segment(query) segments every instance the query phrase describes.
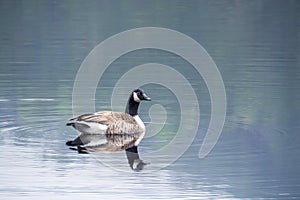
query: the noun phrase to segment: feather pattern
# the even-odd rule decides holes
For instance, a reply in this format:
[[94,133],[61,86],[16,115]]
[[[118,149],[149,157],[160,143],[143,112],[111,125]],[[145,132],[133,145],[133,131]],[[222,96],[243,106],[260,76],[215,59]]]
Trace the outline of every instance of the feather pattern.
[[[102,111],[91,114],[85,114],[69,119],[74,122],[72,122],[73,127],[81,132],[81,135],[76,138],[70,146],[88,145],[84,148],[89,151],[117,151],[126,149],[134,145],[139,138],[144,135],[145,130],[144,126],[140,126],[140,124],[136,121],[134,117],[126,113],[118,112],[106,111]],[[98,141],[98,144],[93,144],[92,146],[93,141]],[[103,139],[103,135],[105,135],[105,140]],[[104,131],[103,127],[107,128]],[[98,129],[94,128],[98,126]]]
[[151,101],[151,99],[146,95],[142,89],[136,89],[130,95],[126,106],[125,113],[121,112],[103,111],[90,114],[85,114],[75,117],[71,118],[69,122],[65,125],[70,126],[76,129],[81,133],[78,137],[71,141],[66,142],[66,145],[71,146],[75,146],[78,148],[70,148],[78,151],[83,153],[95,151],[118,151],[123,150],[130,151],[135,148],[135,153],[137,153],[137,147],[140,142],[143,138],[145,134],[145,126],[143,122],[138,115],[138,108],[141,101]]
[[93,114],[86,114],[70,119],[71,120],[75,120],[75,125],[76,127],[76,123],[80,123],[85,122],[86,126],[90,124],[95,123],[107,126],[105,134],[131,134],[129,135],[139,134],[143,133],[145,131],[143,127],[139,126],[139,125],[135,119],[130,115],[126,113],[119,112],[105,111],[100,111],[102,112],[97,112]]

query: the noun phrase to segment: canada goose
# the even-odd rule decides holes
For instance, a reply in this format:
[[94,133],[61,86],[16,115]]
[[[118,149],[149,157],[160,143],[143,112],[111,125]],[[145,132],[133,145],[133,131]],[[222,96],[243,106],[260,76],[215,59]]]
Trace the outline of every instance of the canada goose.
[[139,164],[145,164],[139,159],[137,147],[144,136],[145,132],[145,126],[144,124],[138,115],[138,108],[141,101],[151,101],[151,100],[142,89],[136,89],[131,94],[128,100],[125,113],[121,112],[103,111],[90,114],[84,114],[70,119],[70,122],[65,125],[73,127],[81,133],[78,137],[71,141],[66,142],[66,145],[71,146],[76,146],[79,153],[85,153],[97,151],[117,151],[126,150],[126,154],[131,168],[140,168]]

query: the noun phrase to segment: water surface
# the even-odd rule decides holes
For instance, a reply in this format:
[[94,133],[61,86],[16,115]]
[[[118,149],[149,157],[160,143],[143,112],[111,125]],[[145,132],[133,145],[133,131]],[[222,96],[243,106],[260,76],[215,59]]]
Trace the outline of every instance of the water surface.
[[[300,122],[299,13],[299,1],[155,1],[147,2],[125,1],[92,1],[84,3],[77,1],[61,1],[55,2],[33,1],[1,1],[0,6],[0,146],[2,150],[0,154],[0,199],[83,199],[102,198],[139,199],[298,199],[300,195],[300,147],[299,142]],[[211,153],[203,159],[198,159],[198,153],[210,120],[210,97],[204,81],[195,71],[190,64],[175,54],[153,49],[145,49],[128,53],[115,61],[107,70],[97,88],[95,103],[97,110],[109,109],[111,101],[110,97],[114,85],[125,72],[135,66],[145,63],[161,63],[172,67],[189,79],[198,97],[201,111],[201,119],[195,140],[178,160],[167,167],[154,172],[150,169],[165,164],[168,155],[157,157],[145,161],[150,162],[140,174],[130,170],[123,152],[115,154],[87,155],[79,155],[65,146],[66,141],[77,136],[77,132],[64,124],[72,115],[72,90],[77,71],[84,59],[95,46],[108,37],[128,29],[147,26],[164,27],[179,31],[193,38],[203,46],[215,61],[223,78],[227,97],[227,112],[225,125],[220,138]],[[152,133],[148,132],[140,147],[141,157],[169,143],[177,129],[180,118],[179,103],[174,95],[168,89],[158,85],[150,84],[143,87],[154,100],[149,104],[142,104],[140,111],[141,118],[150,123],[149,108],[155,104],[160,104],[166,109],[168,116],[167,122],[160,133],[150,137]],[[101,161],[112,163],[114,167],[103,165]],[[118,110],[125,109],[125,105],[119,105]],[[174,84],[183,84],[179,81],[172,80]]]

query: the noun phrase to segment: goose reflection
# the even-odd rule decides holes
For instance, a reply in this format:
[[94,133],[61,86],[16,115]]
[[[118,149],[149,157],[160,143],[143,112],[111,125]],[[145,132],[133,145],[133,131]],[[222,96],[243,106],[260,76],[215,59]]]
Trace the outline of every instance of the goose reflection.
[[66,145],[71,146],[71,150],[76,150],[80,153],[85,153],[103,151],[107,151],[112,152],[125,150],[129,165],[133,170],[138,171],[142,170],[146,164],[139,157],[138,150],[138,146],[145,134],[145,125],[138,115],[138,108],[141,101],[149,101],[151,100],[142,89],[135,89],[130,95],[127,104],[125,112],[102,111],[91,114],[84,114],[70,119],[70,121],[65,125],[71,126],[80,132],[79,136],[73,140],[66,142]]
[[144,166],[148,164],[144,162],[142,162],[144,161],[140,159],[139,154],[137,150],[137,147],[135,146],[132,147],[125,150],[126,152],[127,159],[130,167],[131,167],[131,169],[135,171],[139,171],[143,170]]

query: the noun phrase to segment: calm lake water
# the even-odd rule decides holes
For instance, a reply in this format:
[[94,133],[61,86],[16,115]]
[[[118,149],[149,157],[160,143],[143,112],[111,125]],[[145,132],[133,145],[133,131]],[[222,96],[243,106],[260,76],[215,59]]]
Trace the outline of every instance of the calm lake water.
[[[300,1],[86,1],[0,1],[0,152],[0,199],[7,199],[155,199],[300,199],[300,55]],[[194,139],[182,156],[173,163],[168,163],[168,154],[159,154],[152,153],[168,145],[176,135],[184,108],[168,87],[153,83],[142,86],[153,101],[141,104],[140,115],[147,125],[147,133],[139,148],[140,157],[149,163],[140,173],[130,170],[124,152],[112,153],[78,154],[65,146],[65,142],[76,137],[78,133],[64,124],[73,115],[72,106],[72,93],[76,75],[83,61],[94,47],[109,37],[124,31],[141,27],[162,27],[178,31],[192,38],[204,47],[217,65],[224,82],[227,100],[227,110],[224,128],[219,139],[211,152],[204,159],[199,159],[198,154],[210,121],[211,113],[211,101],[208,89],[203,79],[188,62],[176,54],[156,49],[140,49],[121,56],[111,64],[104,73],[98,85],[94,99],[96,110],[111,109],[111,95],[116,83],[127,71],[136,66],[147,63],[159,63],[174,68],[188,80],[197,97],[200,109],[196,107],[187,113],[198,113],[201,119]],[[124,111],[129,88],[124,87],[119,90],[121,102],[113,110]],[[169,83],[175,85],[185,84],[170,75]],[[183,93],[186,101],[190,101],[190,93]],[[177,143],[173,151],[186,144]],[[152,77],[158,73],[154,71],[146,75]],[[189,119],[186,126],[191,126],[193,119]],[[184,114],[185,120],[192,117],[188,114]],[[150,118],[149,112],[155,115],[155,119]],[[157,115],[162,111],[166,111],[166,115]]]

